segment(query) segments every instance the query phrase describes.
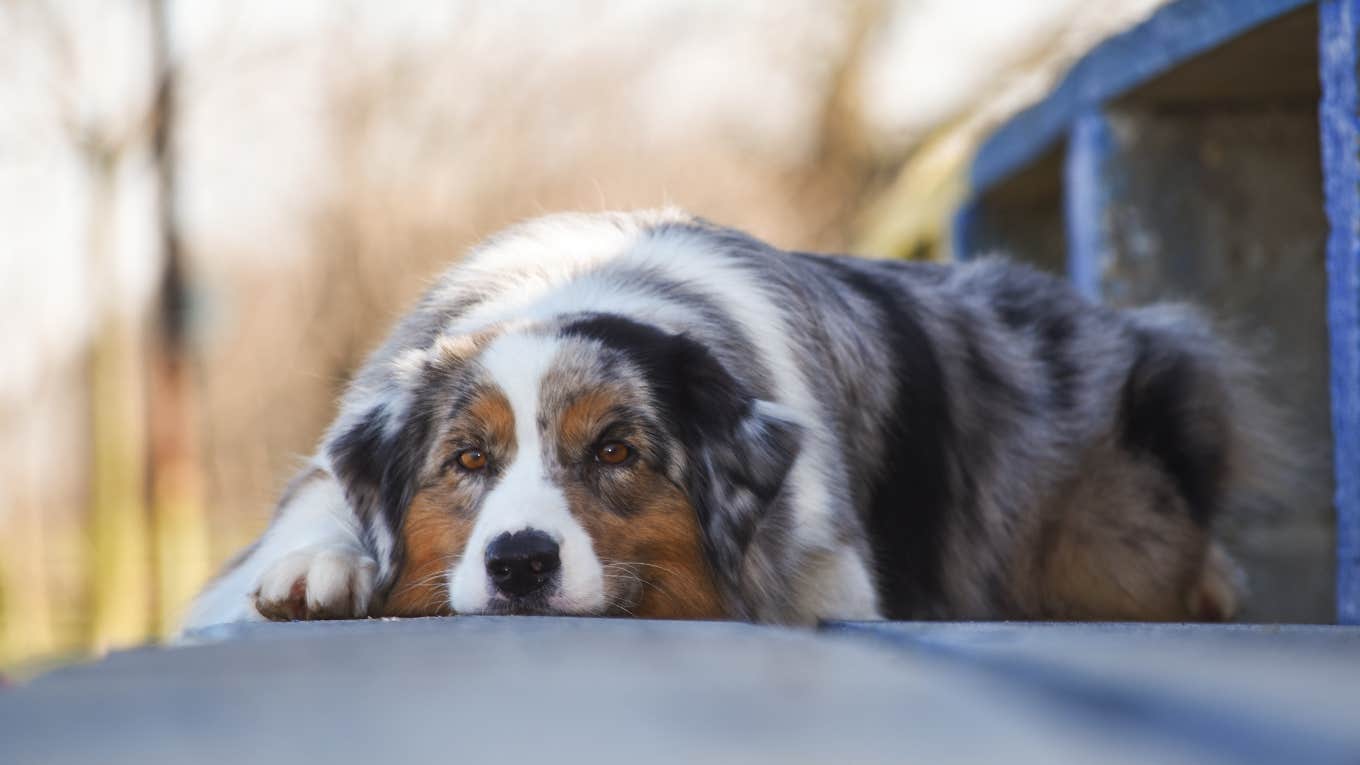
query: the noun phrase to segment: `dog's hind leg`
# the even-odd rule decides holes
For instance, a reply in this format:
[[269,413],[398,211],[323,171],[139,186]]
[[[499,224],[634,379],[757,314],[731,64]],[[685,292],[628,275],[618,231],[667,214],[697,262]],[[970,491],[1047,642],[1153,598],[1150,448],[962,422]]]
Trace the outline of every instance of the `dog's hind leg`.
[[1240,599],[1246,588],[1245,574],[1217,541],[1210,543],[1199,578],[1190,591],[1187,606],[1192,620],[1209,622],[1232,620],[1238,611]]
[[1032,566],[1037,579],[1029,617],[1063,620],[1171,621],[1224,621],[1236,612],[1241,577],[1233,563],[1205,529],[1193,520],[1172,481],[1151,461],[1125,457],[1112,450],[1090,464],[1047,511],[1044,527],[1040,530]]

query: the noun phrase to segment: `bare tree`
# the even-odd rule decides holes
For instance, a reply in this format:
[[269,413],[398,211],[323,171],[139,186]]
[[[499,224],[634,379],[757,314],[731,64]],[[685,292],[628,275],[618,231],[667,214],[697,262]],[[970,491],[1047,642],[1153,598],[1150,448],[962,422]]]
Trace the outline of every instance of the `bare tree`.
[[149,633],[150,577],[146,502],[144,336],[139,313],[120,303],[115,247],[118,177],[133,149],[145,140],[145,116],[139,108],[102,115],[81,108],[82,91],[91,88],[88,69],[82,66],[75,24],[100,21],[64,17],[59,4],[30,0],[10,7],[42,40],[53,63],[54,81],[50,90],[56,103],[56,115],[82,163],[88,192],[87,245],[95,310],[87,364],[90,415],[89,554],[86,566],[89,644],[97,649],[140,642]]
[[[187,272],[177,221],[174,131],[178,80],[169,34],[169,10],[165,0],[141,0],[100,6],[93,15],[70,12],[63,4],[46,0],[13,0],[0,9],[11,25],[38,41],[50,64],[52,116],[81,162],[86,190],[87,256],[94,310],[86,363],[89,422],[88,536],[83,558],[85,603],[62,605],[87,614],[86,643],[96,649],[133,644],[173,627],[178,611],[202,582],[210,559],[206,551],[188,313]],[[154,181],[159,283],[151,305],[129,305],[119,285],[116,214],[123,175],[149,156]],[[117,14],[131,25],[114,28],[113,34],[137,34],[137,23],[145,30],[144,88],[102,112],[87,106],[100,87],[89,53],[90,32],[110,20],[102,14]],[[51,603],[29,603],[20,615],[12,597],[0,604],[7,622],[49,618]]]
[[203,483],[197,427],[197,412],[190,337],[188,276],[177,212],[177,171],[175,137],[179,75],[173,56],[166,0],[148,0],[151,29],[151,73],[156,91],[151,105],[152,151],[157,189],[157,221],[161,259],[150,351],[149,461],[158,629],[163,635],[175,627],[180,611],[207,577],[208,554],[203,499]]

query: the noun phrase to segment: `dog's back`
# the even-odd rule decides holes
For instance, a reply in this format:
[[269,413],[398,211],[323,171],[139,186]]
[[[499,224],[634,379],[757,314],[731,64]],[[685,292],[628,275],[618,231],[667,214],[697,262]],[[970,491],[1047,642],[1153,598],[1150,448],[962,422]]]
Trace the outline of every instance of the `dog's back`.
[[901,618],[1224,619],[1235,611],[1240,574],[1210,536],[1215,518],[1251,487],[1270,437],[1244,361],[1210,331],[1202,317],[1181,305],[1118,311],[1085,303],[1058,280],[998,258],[950,268],[804,255],[799,261],[873,304],[870,322],[864,314],[822,314],[821,323],[851,322],[876,341],[882,361],[852,375],[860,388],[890,386],[891,394],[838,396],[848,408],[876,398],[893,402],[878,418],[876,462],[862,499],[885,615]]

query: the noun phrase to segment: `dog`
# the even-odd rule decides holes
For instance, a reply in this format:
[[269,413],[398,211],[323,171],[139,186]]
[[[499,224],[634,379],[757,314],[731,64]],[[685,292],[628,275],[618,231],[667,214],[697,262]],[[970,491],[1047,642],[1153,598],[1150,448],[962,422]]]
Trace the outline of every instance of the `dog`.
[[1224,620],[1238,609],[1241,574],[1213,536],[1215,518],[1253,492],[1270,449],[1243,357],[1187,307],[1166,305],[1123,311],[1088,303],[1050,275],[995,257],[948,266],[789,252],[676,210],[558,215],[519,224],[481,244],[439,280],[354,377],[315,455],[283,494],[270,527],[192,605],[187,628],[239,621],[473,614],[537,614],[745,620],[794,625],[834,619]]

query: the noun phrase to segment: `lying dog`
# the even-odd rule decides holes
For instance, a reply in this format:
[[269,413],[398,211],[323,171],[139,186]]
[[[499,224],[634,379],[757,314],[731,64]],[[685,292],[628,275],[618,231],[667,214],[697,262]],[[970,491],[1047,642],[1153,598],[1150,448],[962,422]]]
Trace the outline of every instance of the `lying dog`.
[[1260,442],[1255,401],[1238,381],[1239,360],[1191,312],[1170,306],[1123,312],[1087,304],[1053,278],[998,259],[948,266],[784,253],[739,232],[665,210],[642,214],[558,215],[520,225],[484,243],[440,281],[358,373],[315,457],[284,494],[270,528],[194,603],[188,627],[238,620],[452,614],[586,614],[810,623],[821,618],[1225,620],[1236,608],[1235,567],[1210,536],[1213,518],[1247,492]]

